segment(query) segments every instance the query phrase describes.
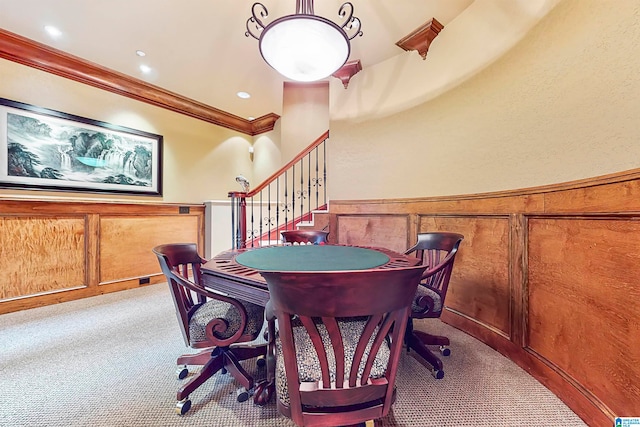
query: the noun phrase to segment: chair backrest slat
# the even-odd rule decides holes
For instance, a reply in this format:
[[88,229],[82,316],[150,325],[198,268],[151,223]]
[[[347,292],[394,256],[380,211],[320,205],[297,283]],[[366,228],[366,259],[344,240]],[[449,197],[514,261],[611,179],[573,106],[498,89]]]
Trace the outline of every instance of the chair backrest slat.
[[[344,369],[345,364],[344,347],[342,337],[337,320],[333,317],[322,317],[322,321],[327,330],[331,344],[331,349],[333,353],[336,364],[336,370],[335,368],[336,375],[335,388],[342,388],[344,381]],[[330,388],[331,384],[323,384],[324,388]]]
[[328,356],[319,331],[315,323],[311,317],[307,316],[298,316],[310,337],[319,361],[322,374],[323,383],[330,388],[330,378],[328,360]]
[[[353,359],[355,361],[361,361],[374,332],[383,319],[383,314],[376,314],[378,315],[373,315],[369,318],[362,334],[362,339],[359,340]],[[371,369],[378,349],[372,346],[362,372],[361,381],[360,386],[367,382]],[[356,386],[360,364],[353,363],[349,377],[349,386],[352,387]]]
[[361,385],[365,384],[370,376],[374,361],[390,330],[396,320],[401,320],[395,315],[399,312],[395,311],[386,315],[382,321],[382,323],[378,322],[379,329],[372,343],[361,378]]

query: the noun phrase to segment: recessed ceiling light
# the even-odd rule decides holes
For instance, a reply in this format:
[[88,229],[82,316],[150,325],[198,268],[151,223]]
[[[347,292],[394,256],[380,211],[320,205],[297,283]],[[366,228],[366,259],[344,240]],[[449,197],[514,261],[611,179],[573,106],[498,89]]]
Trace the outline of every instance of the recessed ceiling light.
[[152,69],[148,66],[143,64],[144,65],[140,65],[139,68],[142,72],[146,74],[150,72],[151,70]]
[[249,93],[242,91],[238,92],[237,91],[237,96],[243,99],[247,99],[251,97],[251,95]]
[[140,50],[136,50],[136,55],[142,57],[146,56],[146,53],[144,51]]
[[62,35],[62,32],[57,28],[53,26],[48,25],[44,27],[45,31],[52,37],[56,38]]

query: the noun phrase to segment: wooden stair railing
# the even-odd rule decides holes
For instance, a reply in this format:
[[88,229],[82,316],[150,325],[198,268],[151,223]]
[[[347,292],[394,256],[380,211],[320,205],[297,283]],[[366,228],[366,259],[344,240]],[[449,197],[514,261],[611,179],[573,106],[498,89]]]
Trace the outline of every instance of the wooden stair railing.
[[295,229],[298,223],[311,220],[314,210],[324,209],[327,203],[326,184],[327,175],[326,162],[326,143],[329,137],[328,130],[302,151],[293,159],[252,190],[244,192],[230,192],[232,214],[232,249],[277,244],[280,240],[280,231]]

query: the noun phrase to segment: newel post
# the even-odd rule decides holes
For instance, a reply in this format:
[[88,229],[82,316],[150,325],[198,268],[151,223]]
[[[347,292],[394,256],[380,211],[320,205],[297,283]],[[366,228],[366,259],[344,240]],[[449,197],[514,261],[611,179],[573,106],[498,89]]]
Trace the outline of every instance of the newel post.
[[232,249],[241,249],[246,247],[247,236],[246,219],[246,193],[242,192],[230,192],[228,194],[231,199],[231,205],[232,211],[231,215],[232,227]]

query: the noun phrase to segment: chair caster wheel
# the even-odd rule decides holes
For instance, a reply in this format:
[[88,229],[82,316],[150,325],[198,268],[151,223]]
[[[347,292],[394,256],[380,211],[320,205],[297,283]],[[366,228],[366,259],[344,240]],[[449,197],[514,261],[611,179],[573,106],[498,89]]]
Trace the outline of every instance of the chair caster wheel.
[[175,410],[178,415],[183,415],[187,413],[191,407],[191,401],[187,398],[177,402]]
[[258,367],[262,367],[266,366],[266,357],[264,356],[259,356],[256,361],[256,363]]
[[444,372],[443,370],[435,369],[435,368],[431,370],[431,372],[435,379],[442,379],[444,376]]
[[179,366],[176,371],[177,378],[182,380],[182,379],[186,378],[189,372],[186,366],[184,364],[183,366]]
[[449,347],[443,345],[439,347],[439,349],[440,353],[444,356],[449,356],[451,353],[451,351]]
[[241,388],[236,391],[237,397],[237,401],[240,402],[244,402],[248,400],[249,396],[249,392],[244,388]]

